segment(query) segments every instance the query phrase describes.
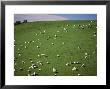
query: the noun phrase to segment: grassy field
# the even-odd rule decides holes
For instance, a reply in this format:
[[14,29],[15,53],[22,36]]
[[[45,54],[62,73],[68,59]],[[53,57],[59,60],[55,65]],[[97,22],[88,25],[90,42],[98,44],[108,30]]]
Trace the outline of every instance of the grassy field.
[[32,22],[24,23],[17,25],[15,25],[14,30],[14,57],[14,75],[17,76],[96,76],[97,74],[97,29],[96,27],[97,23],[95,20],[89,21],[91,20],[81,20],[83,21],[78,20],[74,21],[70,20],[72,21],[44,21]]

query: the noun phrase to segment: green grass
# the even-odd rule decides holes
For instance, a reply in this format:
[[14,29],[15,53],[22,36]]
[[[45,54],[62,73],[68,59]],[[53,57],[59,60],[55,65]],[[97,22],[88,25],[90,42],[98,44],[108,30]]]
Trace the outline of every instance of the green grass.
[[[78,20],[74,21],[46,21],[32,22],[24,23],[19,25],[15,25],[14,30],[14,35],[15,43],[14,54],[15,58],[14,61],[15,65],[14,66],[15,70],[14,75],[17,76],[28,76],[26,75],[31,74],[34,72],[40,76],[54,76],[54,74],[57,74],[57,76],[76,76],[79,74],[82,76],[96,76],[97,74],[97,47],[96,49],[97,41],[97,36],[94,36],[95,33],[97,33],[96,24],[97,26],[96,21],[90,22],[90,20],[86,21],[82,20],[83,21]],[[30,68],[30,73],[27,71],[32,64],[31,61],[33,61],[38,67],[39,68],[31,69]],[[55,68],[57,69],[57,73],[53,73],[53,68]],[[73,66],[77,68],[77,70],[72,71]],[[39,65],[41,64],[36,62],[40,61],[44,65]],[[73,62],[77,62],[78,60],[79,64],[74,64]],[[85,58],[85,53],[87,53],[87,58]],[[41,54],[45,54],[47,56],[41,56]],[[69,63],[69,66],[66,66],[66,63]],[[66,28],[67,30],[67,32],[63,29]],[[23,65],[22,61],[26,62]],[[82,25],[84,28],[83,30],[81,27]],[[85,66],[81,67],[84,63]],[[57,57],[57,55],[60,55],[60,57]],[[20,70],[21,67],[24,70]],[[45,63],[48,62],[49,62],[49,64]],[[71,61],[73,64],[70,64]],[[57,37],[54,36],[57,35]],[[63,41],[64,43],[64,44],[62,43]],[[54,43],[54,45],[51,44]],[[39,48],[36,47],[39,46]],[[44,32],[45,29],[45,34]],[[35,42],[30,42],[33,41]],[[37,32],[37,36],[36,34]],[[25,47],[26,45],[26,49]]]

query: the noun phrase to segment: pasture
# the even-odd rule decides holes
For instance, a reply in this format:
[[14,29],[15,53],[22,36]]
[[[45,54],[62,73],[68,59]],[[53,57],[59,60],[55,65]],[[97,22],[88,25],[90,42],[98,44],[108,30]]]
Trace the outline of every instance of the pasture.
[[96,20],[67,20],[63,21],[43,21],[33,22],[23,23],[18,25],[14,25],[14,75],[17,76],[96,76],[97,74],[97,24]]

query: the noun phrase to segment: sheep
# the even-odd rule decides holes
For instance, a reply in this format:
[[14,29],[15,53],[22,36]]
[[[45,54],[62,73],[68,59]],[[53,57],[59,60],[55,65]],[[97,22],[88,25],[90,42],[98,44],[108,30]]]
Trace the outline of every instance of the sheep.
[[73,66],[72,71],[76,71],[77,69],[78,68],[74,67]]
[[18,56],[21,56],[21,54],[18,54]]
[[20,50],[19,47],[18,50]]
[[39,57],[40,57],[39,53],[38,56]]
[[19,45],[22,47],[24,45]]
[[87,55],[87,53],[84,54]]
[[67,30],[65,27],[64,30]]
[[45,34],[45,29],[44,32]]
[[78,74],[79,77],[81,74]]
[[37,32],[35,35],[37,36]]
[[57,74],[54,74],[54,76],[57,76]]
[[41,71],[41,69],[37,69],[40,71]]
[[42,65],[44,64],[40,63],[38,64]]
[[56,37],[57,37],[57,35],[53,35]]
[[48,61],[45,63],[50,64]]
[[30,62],[33,63],[33,61]]
[[57,32],[59,32],[58,30]]
[[26,70],[30,73],[32,71],[28,70]]
[[21,72],[23,69],[24,68],[20,68]]
[[22,64],[25,64],[24,60],[23,62],[22,60]]
[[85,64],[82,64],[81,67],[85,67]]
[[76,62],[72,62],[75,64],[76,64]]
[[69,63],[64,64],[67,66],[69,66]]
[[64,42],[61,43],[64,44]]
[[13,64],[16,65],[16,63]]
[[27,47],[28,46],[25,46],[25,50]]
[[41,54],[41,56],[45,56],[47,54]]
[[59,53],[58,55],[57,53],[57,57],[60,57]]
[[88,56],[85,56],[85,60],[87,57]]
[[54,43],[50,43],[53,45],[54,45]]
[[56,39],[55,37],[54,39]]
[[27,75],[30,76],[30,74]]
[[76,63],[77,64],[79,64],[78,60]]
[[36,74],[34,71],[33,75],[35,76]]
[[38,45],[37,48],[40,48]]
[[54,73],[58,71],[53,67],[53,71]]

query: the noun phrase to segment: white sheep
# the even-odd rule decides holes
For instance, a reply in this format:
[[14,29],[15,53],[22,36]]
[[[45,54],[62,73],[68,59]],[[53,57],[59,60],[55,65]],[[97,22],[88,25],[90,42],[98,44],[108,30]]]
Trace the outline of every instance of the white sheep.
[[53,70],[54,73],[57,71],[54,67]]
[[78,68],[74,67],[73,66],[72,71],[76,71],[77,69]]

